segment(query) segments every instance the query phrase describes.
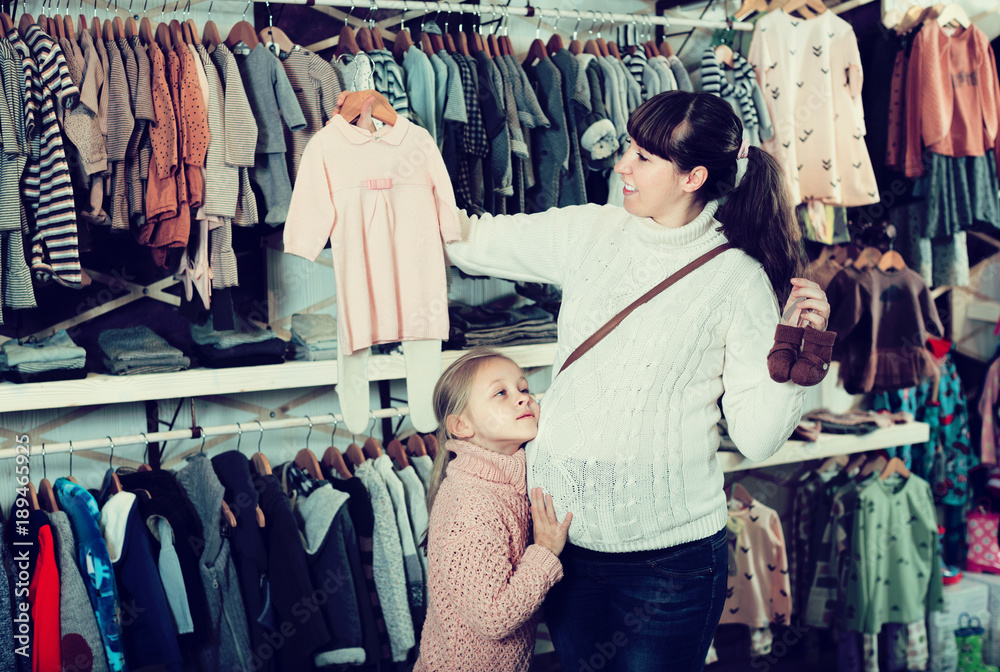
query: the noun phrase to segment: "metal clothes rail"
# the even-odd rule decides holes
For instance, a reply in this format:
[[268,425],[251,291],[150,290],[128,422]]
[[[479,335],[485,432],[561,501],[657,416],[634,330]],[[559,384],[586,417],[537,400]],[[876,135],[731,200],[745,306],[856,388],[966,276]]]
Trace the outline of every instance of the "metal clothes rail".
[[[272,420],[256,420],[240,423],[118,436],[67,442],[30,444],[30,455],[49,454],[114,448],[158,442],[207,438],[218,436],[252,434],[265,431],[341,423],[344,419],[340,414],[329,413],[325,414]],[[404,406],[387,408],[371,411],[370,416],[372,420],[403,417],[409,414],[409,408]],[[15,458],[19,453],[18,448],[0,449],[0,460]]]

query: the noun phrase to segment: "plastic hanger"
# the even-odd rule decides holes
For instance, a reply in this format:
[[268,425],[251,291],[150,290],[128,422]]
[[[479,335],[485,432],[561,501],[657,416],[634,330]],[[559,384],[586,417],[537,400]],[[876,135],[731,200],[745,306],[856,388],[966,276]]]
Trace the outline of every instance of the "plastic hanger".
[[363,451],[366,457],[373,460],[382,456],[383,452],[380,444],[375,438],[369,438],[364,442]]
[[360,116],[363,103],[371,96],[375,99],[371,112],[372,117],[391,125],[395,125],[398,115],[384,95],[374,89],[369,89],[361,91],[352,92],[345,101],[339,113],[351,124]]
[[887,480],[891,475],[898,474],[908,479],[911,474],[910,470],[906,466],[902,459],[894,457],[887,462],[880,475],[881,480]]
[[429,434],[423,437],[424,442],[427,454],[433,459],[435,459],[439,448],[439,443],[436,436]]
[[409,465],[409,464],[403,444],[399,440],[394,438],[386,447],[386,453],[393,459],[400,469],[406,469]]
[[790,0],[780,8],[787,13],[791,13],[797,11],[805,18],[810,19],[827,11],[826,5],[820,0]]
[[406,446],[406,451],[413,456],[426,456],[427,452],[425,444],[422,438],[417,434],[413,434],[408,440]]
[[969,27],[971,22],[965,10],[957,3],[949,3],[937,14],[935,19],[940,26],[944,27],[950,24],[956,24],[964,29]]
[[743,4],[737,11],[733,17],[739,20],[742,20],[758,12],[765,12],[769,10],[768,0],[744,0]]

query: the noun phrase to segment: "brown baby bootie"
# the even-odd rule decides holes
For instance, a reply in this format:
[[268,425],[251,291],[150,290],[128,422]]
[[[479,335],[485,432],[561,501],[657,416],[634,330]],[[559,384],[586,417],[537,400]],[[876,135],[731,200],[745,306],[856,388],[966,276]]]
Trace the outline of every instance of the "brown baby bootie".
[[776,328],[775,342],[768,356],[768,366],[770,377],[776,382],[783,383],[790,380],[792,368],[798,357],[804,331],[804,327],[794,327],[780,323]]
[[804,329],[802,352],[792,368],[791,373],[791,380],[801,386],[814,386],[825,378],[831,361],[836,337],[836,333],[828,331],[819,331],[810,327]]

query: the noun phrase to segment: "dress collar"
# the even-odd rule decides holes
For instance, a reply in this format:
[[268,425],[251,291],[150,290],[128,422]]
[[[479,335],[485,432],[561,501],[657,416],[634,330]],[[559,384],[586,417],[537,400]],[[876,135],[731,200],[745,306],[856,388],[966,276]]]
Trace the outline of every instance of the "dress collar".
[[457,472],[474,476],[480,479],[504,485],[511,485],[521,494],[527,494],[526,473],[526,455],[523,447],[510,456],[491,451],[466,441],[456,440],[449,440],[444,448],[456,454],[448,466],[448,473],[452,474]]
[[330,121],[351,143],[359,145],[374,141],[384,142],[393,145],[400,145],[407,132],[410,121],[401,115],[397,116],[396,123],[391,127],[387,125],[374,133],[351,124],[343,117],[338,114],[332,117]]

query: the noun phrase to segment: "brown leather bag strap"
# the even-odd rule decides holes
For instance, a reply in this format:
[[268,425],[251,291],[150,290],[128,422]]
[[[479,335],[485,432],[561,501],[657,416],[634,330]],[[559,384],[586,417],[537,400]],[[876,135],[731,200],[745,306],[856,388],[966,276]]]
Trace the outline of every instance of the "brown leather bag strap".
[[609,321],[596,332],[577,347],[565,361],[559,371],[559,374],[581,357],[603,339],[629,315],[637,308],[665,290],[690,273],[725,251],[735,247],[732,243],[727,243],[717,247],[694,260],[665,279],[629,305]]

